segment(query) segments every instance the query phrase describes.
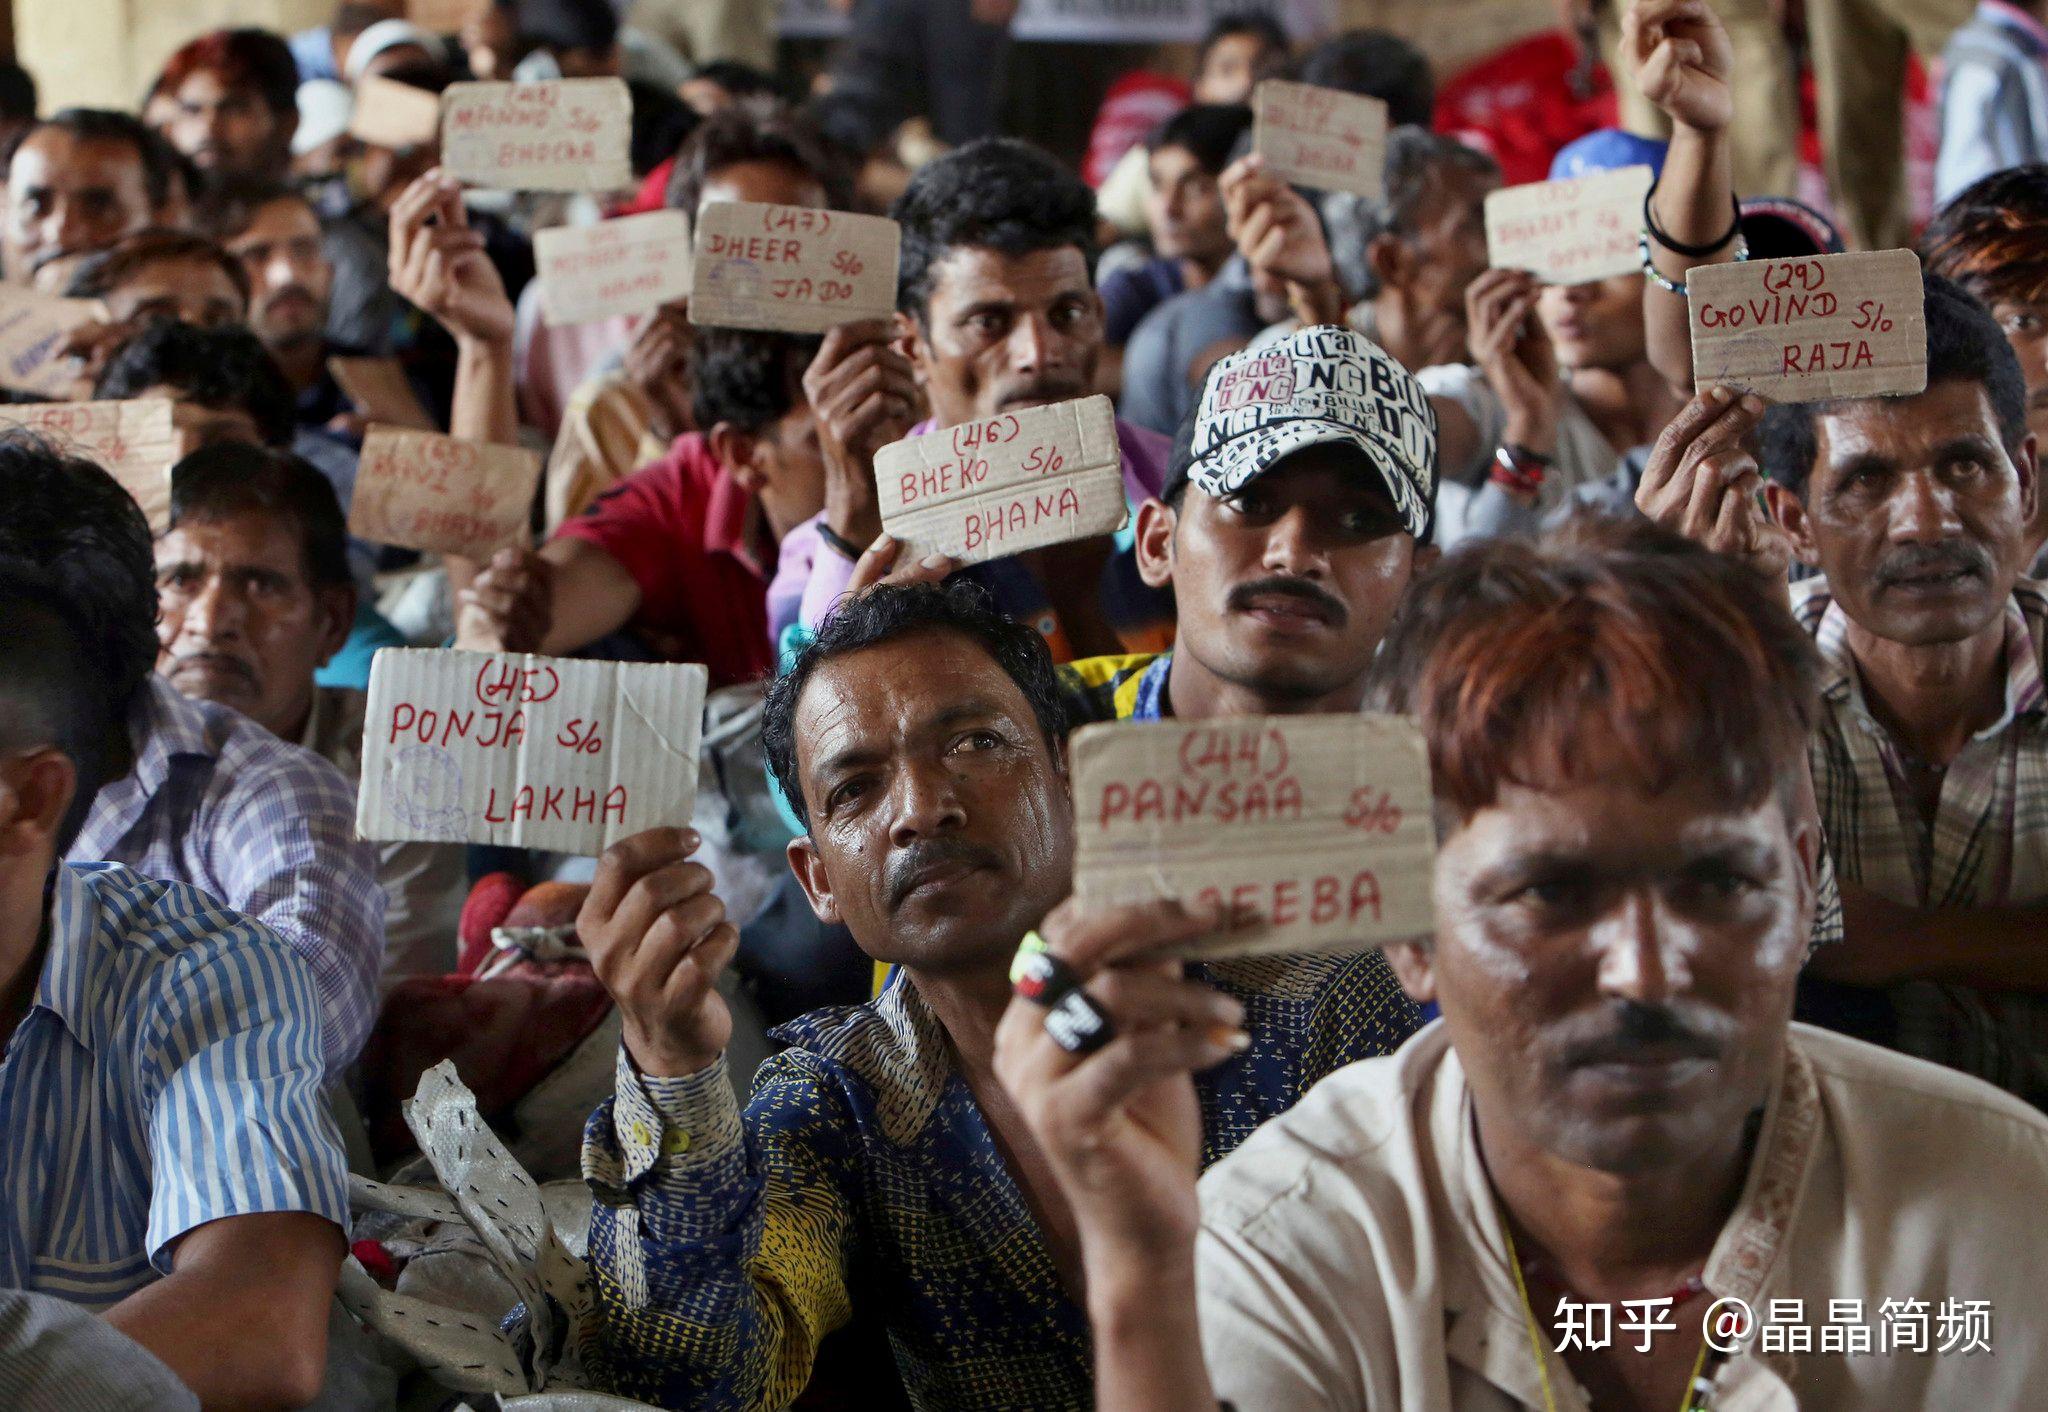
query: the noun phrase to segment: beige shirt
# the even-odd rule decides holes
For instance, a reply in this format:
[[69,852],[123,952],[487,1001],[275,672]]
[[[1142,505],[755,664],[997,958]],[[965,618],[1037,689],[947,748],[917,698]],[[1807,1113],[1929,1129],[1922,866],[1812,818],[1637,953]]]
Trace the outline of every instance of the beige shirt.
[[[443,975],[453,970],[459,948],[458,925],[467,890],[465,850],[462,845],[413,841],[377,843],[378,879],[386,897],[384,961],[380,980],[385,989],[408,975]],[[329,760],[359,789],[362,739],[367,705],[366,693],[351,688],[316,687],[313,704],[298,744]]]
[[[1713,1412],[1974,1409],[2048,1407],[2048,1352],[2038,1300],[2048,1247],[2048,1117],[1971,1078],[1809,1027],[1794,1025],[1780,1084],[1767,1107],[1750,1176],[1704,1272],[1710,1298],[1738,1296],[1768,1323],[1773,1299],[1801,1299],[1812,1351],[1765,1350],[1760,1338],[1722,1363],[1713,1385]],[[1504,1246],[1500,1213],[1480,1160],[1470,1095],[1441,1020],[1386,1058],[1356,1063],[1331,1075],[1204,1176],[1198,1261],[1204,1352],[1219,1394],[1242,1412],[1312,1412],[1316,1409],[1500,1412],[1544,1407],[1530,1336]],[[1836,1300],[1862,1300],[1861,1322],[1838,1316],[1843,1340],[1866,1328],[1873,1352],[1824,1351]],[[1958,1350],[1969,1345],[1965,1301],[1989,1301],[1991,1351],[1935,1353],[1952,1333]],[[1587,1400],[1557,1353],[1548,1363],[1558,1409],[1585,1412]],[[1922,1300],[1928,1352],[1915,1352],[1916,1310],[1884,1301]],[[1953,1325],[1941,1318],[1947,1300],[1958,1301]]]

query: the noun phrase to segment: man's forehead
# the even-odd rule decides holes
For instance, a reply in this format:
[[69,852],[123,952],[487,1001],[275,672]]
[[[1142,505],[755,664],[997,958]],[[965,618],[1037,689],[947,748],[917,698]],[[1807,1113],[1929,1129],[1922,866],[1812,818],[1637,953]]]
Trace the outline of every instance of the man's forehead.
[[1983,385],[1973,380],[1947,379],[1930,383],[1924,392],[1912,396],[1847,399],[1825,405],[1815,415],[1816,450],[1821,464],[1864,456],[1893,457],[1919,447],[1929,446],[1971,434],[1983,434],[1999,441],[1997,420]]
[[257,208],[245,229],[224,242],[229,250],[238,250],[263,241],[319,233],[319,220],[308,203],[296,195],[276,197]]
[[1072,292],[1090,290],[1086,258],[1078,246],[1064,245],[1012,255],[984,246],[960,245],[950,248],[934,268],[932,301],[966,305],[990,302],[1039,303]]
[[258,508],[242,508],[223,514],[184,519],[163,534],[155,544],[155,561],[159,567],[183,563],[202,563],[226,566],[256,566],[291,571],[298,569],[299,548],[292,525],[283,516]]
[[100,182],[132,174],[139,183],[142,175],[142,156],[131,144],[116,138],[81,138],[60,129],[46,127],[34,133],[18,147],[10,173],[11,180],[37,179],[43,184]]
[[[974,716],[1031,719],[1031,709],[1020,688],[986,650],[963,634],[937,629],[915,633],[830,658],[813,670],[798,700],[795,713],[798,744],[843,749],[856,742],[913,734],[938,722]],[[818,759],[822,752],[816,748],[802,753]]]
[[1782,833],[1783,807],[1772,791],[1752,804],[1733,802],[1698,782],[1683,782],[1654,795],[1626,781],[1611,781],[1548,789],[1504,782],[1494,800],[1451,831],[1483,853],[1503,862],[1519,857],[1636,857],[1652,854],[1692,855],[1743,845],[1770,844]]

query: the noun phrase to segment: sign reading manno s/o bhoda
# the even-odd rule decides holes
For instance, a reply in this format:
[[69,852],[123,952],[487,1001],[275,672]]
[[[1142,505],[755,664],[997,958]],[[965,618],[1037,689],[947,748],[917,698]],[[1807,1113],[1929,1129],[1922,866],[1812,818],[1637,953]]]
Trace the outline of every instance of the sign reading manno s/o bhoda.
[[1527,184],[1494,191],[1484,201],[1490,267],[1527,270],[1545,283],[1571,285],[1635,272],[1640,269],[1639,235],[1644,201],[1654,178],[1650,166],[1637,165],[1576,178]]
[[521,448],[491,445],[428,432],[374,425],[365,434],[348,520],[352,533],[373,542],[482,559],[500,547],[526,544],[530,509],[541,468],[539,454]]
[[876,483],[884,527],[903,546],[897,562],[907,564],[936,551],[968,564],[1117,530],[1126,515],[1121,459],[1110,398],[1097,395],[932,431],[884,446],[875,456]]
[[553,227],[536,233],[535,249],[543,306],[549,325],[573,324],[649,311],[690,293],[691,237],[688,220],[681,211],[664,210],[605,220],[594,225]]
[[384,649],[372,660],[356,832],[366,839],[489,843],[594,855],[624,836],[652,827],[685,825],[692,818],[707,671],[701,665],[618,663],[446,649]]
[[1260,82],[1254,92],[1254,150],[1264,158],[1267,171],[1294,185],[1377,198],[1381,195],[1389,109],[1382,100],[1311,85],[1271,79]]
[[702,206],[697,214],[689,317],[695,325],[820,334],[842,323],[888,318],[895,308],[901,230],[893,220],[838,211],[747,202],[717,202]]
[[1908,249],[1698,266],[1688,272],[1687,285],[1695,379],[1698,386],[1726,385],[1781,402],[1920,393],[1927,384],[1924,290],[1918,257]]
[[441,99],[442,167],[467,185],[522,191],[613,191],[633,184],[629,155],[631,98],[625,81],[614,78],[545,80],[533,83],[467,82],[450,85]]
[[1075,891],[1084,909],[1164,898],[1220,904],[1226,911],[1226,928],[1189,951],[1199,957],[1351,950],[1430,933],[1434,831],[1426,750],[1418,727],[1404,716],[1343,715],[1111,723],[1084,727],[1070,742],[1076,825]]

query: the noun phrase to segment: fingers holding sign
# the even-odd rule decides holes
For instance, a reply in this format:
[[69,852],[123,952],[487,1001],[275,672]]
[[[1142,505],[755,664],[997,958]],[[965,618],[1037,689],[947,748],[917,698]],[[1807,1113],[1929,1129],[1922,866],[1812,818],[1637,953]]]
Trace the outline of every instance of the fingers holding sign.
[[1285,182],[1266,171],[1262,159],[1255,153],[1230,164],[1219,181],[1225,201],[1228,231],[1255,273],[1299,285],[1314,285],[1333,278],[1334,268],[1320,222],[1307,199]]
[[1790,540],[1761,504],[1762,475],[1747,441],[1760,424],[1766,409],[1763,399],[1719,386],[1703,390],[1671,421],[1654,446],[1635,496],[1637,508],[1648,518],[1711,549],[1752,563],[1761,572],[1782,578],[1793,556]]
[[871,320],[839,325],[828,332],[803,378],[804,393],[814,412],[827,471],[826,522],[839,535],[855,543],[871,543],[881,531],[881,519],[874,488],[874,455],[884,446],[906,437],[920,412],[922,400],[911,365],[891,340],[892,330],[885,321]]
[[1042,923],[1043,952],[1020,952],[1017,990],[997,1030],[995,1067],[1051,1161],[1090,1245],[1167,1257],[1186,1251],[1196,1223],[1195,1187],[1201,1156],[1201,1121],[1191,1075],[1241,1053],[1250,1043],[1237,1000],[1187,978],[1169,953],[1219,928],[1222,912],[1163,902],[1104,909],[1084,917],[1071,899]]
[[456,647],[471,650],[540,653],[553,623],[554,566],[532,550],[508,547],[499,549],[485,567],[456,596]]
[[944,554],[933,553],[914,560],[903,561],[903,544],[885,532],[876,538],[858,560],[846,591],[855,595],[875,586],[937,585],[964,566],[960,561]]
[[395,201],[390,214],[388,272],[392,289],[443,325],[454,337],[482,342],[509,342],[513,335],[514,311],[497,268],[486,252],[483,235],[469,227],[459,182],[436,168],[413,181]]

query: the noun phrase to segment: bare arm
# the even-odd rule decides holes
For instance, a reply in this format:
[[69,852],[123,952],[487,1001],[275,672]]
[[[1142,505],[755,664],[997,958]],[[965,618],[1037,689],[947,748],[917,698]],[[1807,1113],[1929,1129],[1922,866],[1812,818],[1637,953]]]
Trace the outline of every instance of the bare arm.
[[[1673,134],[1651,204],[1657,227],[1677,243],[1701,247],[1728,233],[1735,212],[1728,126],[1732,113],[1730,86],[1732,51],[1720,21],[1702,0],[1633,0],[1623,17],[1622,54],[1645,94],[1673,119]],[[1691,396],[1694,384],[1687,300],[1650,282],[1645,292],[1646,341],[1650,362],[1680,396]],[[1688,269],[1698,265],[1727,262],[1735,257],[1732,240],[1704,257],[1685,256],[1650,239],[1651,259],[1659,274],[1682,286]]]
[[1820,979],[1858,985],[1883,985],[1912,979],[2035,993],[2048,992],[2048,953],[2038,941],[2048,923],[2048,903],[1964,909],[1917,908],[1890,901],[1863,887],[1842,883],[1846,935],[1843,943],[1816,951],[1807,969]]
[[212,1221],[187,1233],[175,1246],[172,1273],[121,1301],[103,1315],[108,1322],[155,1353],[198,1397],[209,1412],[298,1407],[318,1397],[325,1379],[328,1318],[345,1247],[341,1230],[323,1217],[296,1212],[245,1215]]
[[569,654],[627,625],[643,599],[638,584],[616,558],[588,540],[561,536],[537,551],[503,548],[457,593],[456,647],[468,650]]

